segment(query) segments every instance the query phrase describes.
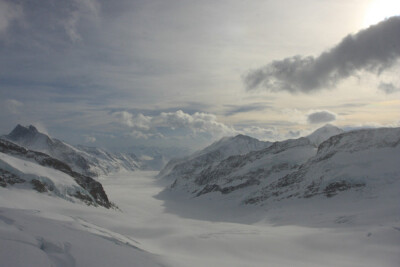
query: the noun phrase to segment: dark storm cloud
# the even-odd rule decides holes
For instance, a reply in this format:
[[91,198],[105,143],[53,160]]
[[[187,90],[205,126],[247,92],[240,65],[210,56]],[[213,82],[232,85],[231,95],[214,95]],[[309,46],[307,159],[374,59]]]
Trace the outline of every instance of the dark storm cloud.
[[310,113],[307,117],[307,121],[311,124],[325,123],[330,122],[336,120],[336,116],[335,114],[328,111],[318,111],[316,112]]
[[390,18],[357,33],[346,37],[336,46],[317,57],[310,56],[306,57],[300,56],[296,56],[272,62],[265,66],[255,70],[250,71],[244,78],[244,83],[248,90],[263,87],[267,90],[272,91],[287,91],[293,93],[301,92],[307,93],[327,88],[332,88],[341,80],[350,77],[360,70],[364,70],[378,74],[392,66],[400,56],[400,16]]

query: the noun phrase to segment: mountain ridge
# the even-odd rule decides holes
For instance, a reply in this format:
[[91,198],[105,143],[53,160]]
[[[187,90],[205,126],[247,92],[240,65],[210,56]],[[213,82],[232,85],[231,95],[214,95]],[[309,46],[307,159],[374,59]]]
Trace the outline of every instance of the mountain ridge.
[[137,157],[132,153],[112,153],[99,148],[93,148],[82,146],[74,146],[40,132],[32,125],[25,127],[19,124],[7,135],[4,135],[0,138],[5,139],[32,150],[39,151],[47,154],[66,163],[75,171],[88,176],[92,176],[96,177],[102,175],[106,175],[113,172],[117,172],[121,170],[126,170],[133,171],[140,168],[141,164]]
[[[343,191],[354,190],[362,190],[369,187],[369,182],[358,174],[362,173],[368,177],[367,169],[371,176],[379,174],[373,170],[374,165],[378,170],[385,165],[382,173],[393,179],[395,174],[400,175],[400,170],[392,159],[386,159],[386,154],[395,158],[399,156],[400,128],[390,128],[366,129],[346,132],[332,125],[328,125],[318,129],[308,136],[299,138],[276,142],[258,151],[251,151],[242,155],[232,155],[213,164],[197,164],[197,170],[191,170],[187,176],[184,169],[174,169],[168,173],[169,177],[174,182],[164,191],[185,193],[189,197],[201,197],[207,194],[233,195],[229,197],[240,204],[261,204],[267,201],[278,201],[290,198],[307,198],[322,195],[329,198],[335,196]],[[185,161],[176,166],[185,167]],[[385,160],[391,163],[387,166],[383,163]],[[384,183],[374,176],[373,180]],[[367,166],[364,169],[360,168],[363,164]]]
[[[0,139],[0,186],[5,187],[8,185],[23,184],[28,182],[32,184],[34,189],[39,192],[50,192],[67,199],[73,197],[81,200],[90,205],[99,205],[109,209],[114,205],[109,202],[108,198],[101,184],[92,178],[73,171],[67,164],[44,153],[27,149],[9,141]],[[48,171],[47,169],[52,169],[60,172]],[[73,182],[77,182],[75,186]]]
[[232,155],[245,154],[251,151],[261,149],[270,146],[271,142],[260,141],[254,138],[240,134],[233,137],[224,137],[208,146],[202,150],[196,152],[183,159],[174,159],[167,163],[167,164],[160,172],[158,176],[168,180],[168,177],[172,176],[174,171],[183,170],[185,176],[193,175],[196,171],[196,170],[200,165],[205,166],[209,166],[214,165]]

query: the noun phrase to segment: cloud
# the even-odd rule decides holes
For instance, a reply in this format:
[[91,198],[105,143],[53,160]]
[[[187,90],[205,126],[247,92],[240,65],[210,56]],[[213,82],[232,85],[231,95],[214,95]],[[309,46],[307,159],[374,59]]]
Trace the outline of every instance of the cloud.
[[23,103],[14,99],[8,99],[4,101],[4,105],[7,111],[12,114],[19,114],[20,112],[20,108],[23,107]]
[[253,111],[262,111],[267,109],[271,107],[264,103],[251,103],[253,104],[243,105],[239,105],[241,106],[235,105],[227,105],[228,108],[223,115],[230,116],[240,113],[245,113]]
[[307,119],[308,123],[313,124],[325,123],[330,122],[336,120],[337,115],[333,113],[328,111],[317,111],[308,114]]
[[21,6],[11,2],[7,2],[2,0],[0,0],[0,34],[5,33],[11,24],[12,22],[20,20],[23,18],[23,11],[21,7]]
[[100,7],[99,3],[95,0],[76,0],[71,2],[72,9],[70,11],[67,17],[61,22],[64,27],[65,31],[69,37],[72,42],[81,41],[82,38],[78,30],[79,23],[84,17],[87,18],[88,16],[92,18],[97,18],[100,11]]
[[120,123],[128,126],[131,127],[133,126],[133,121],[132,123],[133,115],[130,113],[125,111],[121,111],[119,112],[115,112],[111,114],[120,122]]
[[141,130],[148,131],[152,126],[152,121],[150,121],[154,118],[150,116],[146,116],[141,113],[134,115],[132,113],[125,111],[117,111],[119,112],[114,112],[112,113],[113,117],[117,119],[120,123],[126,125],[126,126]]
[[290,139],[295,138],[297,138],[301,136],[302,132],[298,130],[299,131],[295,131],[291,130],[286,134],[286,137]]
[[263,67],[249,72],[243,78],[246,88],[250,90],[260,87],[270,91],[287,91],[291,93],[308,93],[327,88],[333,88],[340,81],[351,76],[355,75],[357,71],[363,70],[379,74],[393,65],[400,56],[400,17],[396,16],[385,20],[353,35],[348,35],[338,44],[328,51],[323,53],[317,57],[310,56],[306,57],[300,56],[296,56],[280,60],[274,61]]
[[213,137],[222,137],[222,136],[235,134],[236,132],[233,128],[217,121],[217,117],[215,115],[208,113],[197,112],[193,114],[186,113],[181,110],[173,112],[162,112],[157,115],[151,116],[146,116],[140,113],[138,114],[132,114],[126,111],[120,111],[112,113],[112,116],[118,120],[118,122],[133,129],[130,135],[136,138],[142,138],[147,139],[152,137],[156,137],[160,138],[176,136],[179,137],[184,137],[190,135],[205,134],[210,135]]
[[85,136],[85,142],[88,143],[92,143],[96,142],[96,138],[92,136]]
[[275,127],[266,127],[254,126],[251,126],[243,128],[239,131],[242,134],[250,136],[256,138],[260,140],[277,140],[281,139],[281,137],[279,133]]
[[400,127],[400,121],[395,121],[395,122],[383,124],[375,122],[370,122],[355,124],[342,126],[341,128],[346,131],[349,131],[362,129],[373,128],[390,127],[390,128],[395,127]]
[[378,87],[378,89],[379,89],[387,94],[390,94],[400,92],[400,88],[399,86],[395,86],[393,83],[389,83],[381,82]]
[[[288,122],[281,121],[273,123],[274,125],[254,125],[255,121],[248,124],[240,125],[230,126],[218,121],[217,116],[213,114],[209,113],[196,112],[192,114],[186,113],[181,110],[173,112],[160,112],[158,115],[146,116],[140,113],[134,114],[127,111],[118,111],[111,113],[113,118],[117,120],[120,124],[128,127],[129,131],[128,135],[136,139],[149,140],[163,139],[163,140],[183,142],[188,139],[197,145],[193,146],[200,148],[224,136],[233,136],[239,134],[244,134],[262,140],[274,141],[298,137],[302,134],[301,131],[292,131],[288,133],[283,133],[275,125],[281,123],[287,126]],[[301,117],[304,118],[304,113]]]

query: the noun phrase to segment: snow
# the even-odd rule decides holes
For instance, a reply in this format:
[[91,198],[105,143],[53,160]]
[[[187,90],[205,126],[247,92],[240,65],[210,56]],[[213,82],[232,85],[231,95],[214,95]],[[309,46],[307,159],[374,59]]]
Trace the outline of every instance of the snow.
[[[216,202],[212,199],[198,198],[182,201],[179,195],[159,197],[163,188],[155,178],[156,172],[135,171],[104,177],[101,180],[110,199],[118,205],[121,211],[91,207],[58,199],[54,197],[12,187],[0,188],[0,266],[172,266],[176,267],[191,266],[333,266],[398,266],[400,259],[400,220],[398,211],[399,195],[394,199],[380,195],[375,198],[359,200],[353,192],[347,192],[340,198],[312,198],[301,201],[288,201],[284,206],[280,203],[263,206],[235,206],[228,201]],[[391,197],[398,187],[386,189]]]
[[[30,182],[34,179],[46,184],[52,188],[51,192],[48,192],[48,194],[54,194],[64,199],[71,201],[77,201],[77,198],[73,199],[71,196],[75,195],[78,192],[91,198],[90,194],[84,189],[76,183],[75,179],[67,174],[52,168],[44,167],[33,162],[26,160],[14,157],[4,153],[0,152],[0,169],[5,170],[17,175],[18,177],[27,182]],[[31,185],[24,184],[17,187],[25,188],[31,188]]]
[[25,180],[29,181],[35,178],[35,177],[44,178],[51,181],[56,187],[79,187],[72,177],[64,173],[57,170],[45,167],[32,162],[14,157],[0,152],[0,168],[7,170],[11,170],[13,172],[22,173]]
[[313,144],[316,146],[317,146],[332,136],[340,134],[344,132],[345,131],[335,126],[330,124],[326,124],[326,125],[320,128],[319,128],[309,135],[307,137],[311,142]]
[[[164,190],[163,180],[157,179],[157,173],[150,171],[125,172],[99,177],[110,200],[118,205],[119,210],[88,206],[78,201],[74,203],[51,194],[41,194],[18,184],[0,189],[0,266],[170,266],[179,267],[216,266],[220,267],[251,266],[364,266],[398,267],[400,262],[400,193],[399,144],[400,128],[367,130],[339,133],[322,142],[322,137],[326,138],[337,130],[327,125],[323,130],[317,130],[312,138],[303,138],[270,144],[258,151],[247,151],[259,145],[255,141],[243,136],[224,139],[210,146],[216,148],[195,154],[190,160],[189,173],[198,175],[206,164],[217,185],[240,185],[245,178],[253,179],[258,172],[260,184],[248,186],[226,194],[215,190],[196,198],[182,190]],[[13,171],[26,180],[36,177],[49,181],[61,188],[72,188],[78,185],[68,175],[0,152],[0,168]],[[326,194],[326,187],[344,180],[354,187],[333,192],[331,197]],[[270,197],[253,205],[244,204],[247,197],[254,192]],[[317,186],[310,197],[303,195],[314,182]],[[183,163],[182,174],[187,174]],[[226,158],[229,153],[239,153]],[[275,185],[282,179],[284,183]],[[103,155],[101,151],[93,150]]]
[[82,146],[75,147],[71,145],[40,132],[33,126],[25,127],[18,124],[11,133],[1,137],[31,150],[38,151],[47,154],[68,164],[76,172],[89,176],[97,176],[115,172],[123,171],[127,170],[131,171],[141,168],[140,163],[136,156],[131,153],[111,153],[99,148]]
[[159,176],[167,180],[172,177],[176,176],[176,172],[183,172],[192,174],[200,169],[199,166],[206,167],[214,165],[230,156],[237,155],[242,155],[254,151],[260,150],[270,146],[271,142],[264,142],[248,136],[242,135],[238,135],[234,137],[225,137],[203,149],[194,153],[193,154],[181,159],[176,159],[170,160],[166,166],[161,170]]

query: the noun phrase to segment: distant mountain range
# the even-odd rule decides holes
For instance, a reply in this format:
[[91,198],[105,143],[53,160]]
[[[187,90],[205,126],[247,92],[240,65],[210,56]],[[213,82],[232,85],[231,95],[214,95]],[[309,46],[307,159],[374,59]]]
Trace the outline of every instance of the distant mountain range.
[[308,198],[317,196],[333,197],[345,191],[368,192],[384,188],[399,185],[400,169],[400,128],[391,128],[369,129],[346,132],[332,125],[326,125],[308,136],[300,138],[271,143],[267,142],[261,142],[255,139],[241,135],[230,138],[225,138],[198,152],[185,159],[170,161],[160,173],[158,178],[171,183],[166,192],[187,194],[188,198],[197,197],[202,197],[210,194],[235,201],[239,204],[259,204],[293,198]]

